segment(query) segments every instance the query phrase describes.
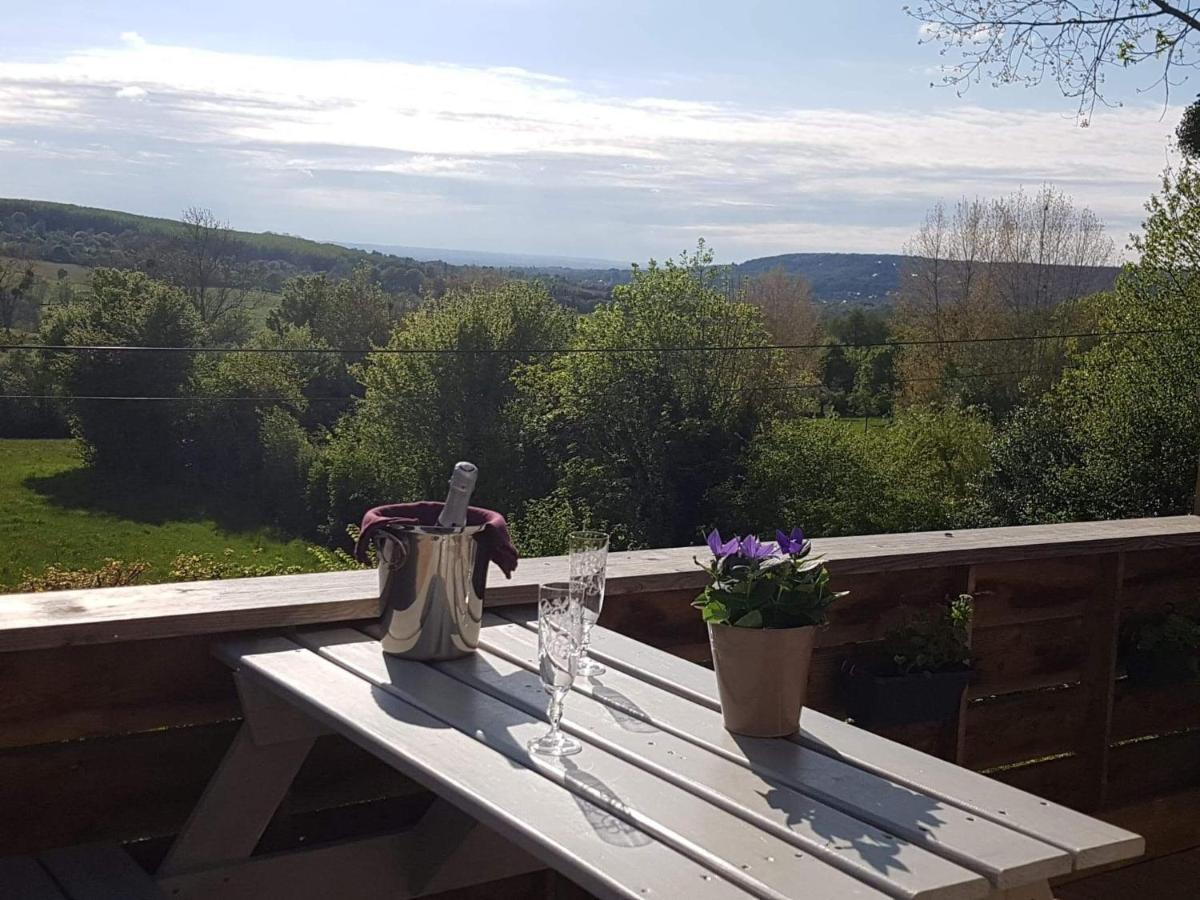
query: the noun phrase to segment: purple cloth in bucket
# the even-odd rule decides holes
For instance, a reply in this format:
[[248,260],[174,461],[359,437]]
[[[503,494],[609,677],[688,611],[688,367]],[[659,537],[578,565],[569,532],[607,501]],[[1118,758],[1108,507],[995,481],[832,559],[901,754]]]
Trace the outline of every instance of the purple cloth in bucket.
[[[367,551],[375,534],[391,525],[424,526],[435,526],[444,504],[438,501],[420,501],[410,503],[382,505],[368,510],[363,517],[360,534],[354,548],[355,558],[362,562],[367,561]],[[485,526],[475,537],[490,559],[510,578],[518,563],[518,554],[511,540],[505,519],[499,512],[475,507],[468,507],[466,525],[471,526]]]

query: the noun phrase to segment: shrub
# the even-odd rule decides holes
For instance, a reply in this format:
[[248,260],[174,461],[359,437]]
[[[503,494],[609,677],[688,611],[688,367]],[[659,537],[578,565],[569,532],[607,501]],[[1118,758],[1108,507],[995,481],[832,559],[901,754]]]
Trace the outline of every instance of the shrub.
[[17,592],[45,592],[62,590],[125,586],[137,583],[143,574],[151,568],[149,563],[138,561],[129,563],[107,558],[103,565],[96,569],[67,569],[52,565],[46,567],[39,575],[26,570],[16,588]]

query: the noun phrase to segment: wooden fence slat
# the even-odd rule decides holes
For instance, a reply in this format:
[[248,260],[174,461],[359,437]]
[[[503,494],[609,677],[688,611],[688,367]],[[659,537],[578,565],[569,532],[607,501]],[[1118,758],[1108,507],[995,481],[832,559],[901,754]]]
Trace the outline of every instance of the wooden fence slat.
[[966,735],[962,763],[973,769],[984,769],[1078,750],[1086,696],[1077,686],[1064,689],[1033,691],[1002,695],[970,702],[966,711]]
[[973,638],[976,672],[969,689],[969,696],[977,697],[1063,685],[1078,681],[1086,654],[1083,642],[1083,619],[1076,618],[1036,622],[1030,624],[974,629]]
[[1094,554],[1066,558],[983,564],[975,567],[975,584],[972,592],[976,600],[975,627],[980,629],[1010,625],[1025,625],[1036,622],[1083,616],[1097,587],[1097,569],[1102,557]]
[[1008,768],[986,771],[989,777],[1062,805],[1078,809],[1087,796],[1090,780],[1083,759],[1075,754]]
[[1108,802],[1117,805],[1200,786],[1200,730],[1181,733],[1114,746],[1110,749],[1109,790]]
[[1200,682],[1174,683],[1158,686],[1146,686],[1131,684],[1126,679],[1116,683],[1113,715],[1112,740],[1119,741],[1184,729],[1200,728]]
[[[0,816],[0,847],[7,853],[25,853],[46,848],[103,840],[121,841],[174,833],[185,820],[231,742],[239,723],[232,722],[29,747],[0,751],[0,809],[37,811],[36,815]],[[287,814],[417,792],[413,782],[336,735],[319,738],[280,811]]]
[[1200,616],[1200,552],[1195,548],[1169,548],[1127,554],[1122,606],[1127,613],[1144,614],[1161,613],[1169,607]]
[[0,654],[0,748],[233,720],[240,712],[228,669],[211,656],[208,635],[143,641],[133,650],[129,644],[102,644]]
[[1123,552],[1105,556],[1098,569],[1100,585],[1088,605],[1084,623],[1084,637],[1086,641],[1086,655],[1082,670],[1081,688],[1087,699],[1080,735],[1080,753],[1091,779],[1090,792],[1082,809],[1092,811],[1104,804],[1108,785],[1109,746],[1111,739],[1114,690],[1116,678],[1117,645],[1125,562]]

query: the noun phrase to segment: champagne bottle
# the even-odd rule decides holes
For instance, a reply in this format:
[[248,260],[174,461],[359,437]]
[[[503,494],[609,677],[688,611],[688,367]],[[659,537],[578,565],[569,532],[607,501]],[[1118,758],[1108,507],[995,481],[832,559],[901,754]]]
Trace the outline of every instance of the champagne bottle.
[[476,483],[478,469],[472,462],[460,461],[455,466],[450,477],[448,493],[437,522],[438,526],[450,528],[466,526],[467,510],[470,498]]

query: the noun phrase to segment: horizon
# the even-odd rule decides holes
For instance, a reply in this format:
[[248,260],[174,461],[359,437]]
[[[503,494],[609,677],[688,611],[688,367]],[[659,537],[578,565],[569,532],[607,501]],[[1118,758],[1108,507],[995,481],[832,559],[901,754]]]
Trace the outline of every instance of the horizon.
[[649,10],[618,2],[601,12],[546,0],[468,0],[454,17],[428,3],[398,11],[377,2],[351,2],[336,21],[316,16],[317,4],[266,2],[248,10],[217,0],[201,22],[142,0],[122,0],[99,10],[68,0],[61,18],[19,10],[0,46],[0,193],[171,218],[190,205],[206,206],[240,230],[293,234],[341,244],[376,244],[472,253],[638,261],[674,257],[704,236],[722,263],[790,253],[901,253],[931,204],[1056,186],[1104,219],[1120,258],[1171,155],[1170,138],[1182,108],[1140,91],[1148,75],[1122,71],[1112,78],[1123,108],[1099,111],[1083,129],[1057,90],[972,87],[965,97],[928,85],[939,61],[935,47],[917,45],[919,28],[896,1],[872,0],[870,8],[796,11],[779,1],[757,3],[738,17],[716,4],[703,4],[682,21],[666,3]]

